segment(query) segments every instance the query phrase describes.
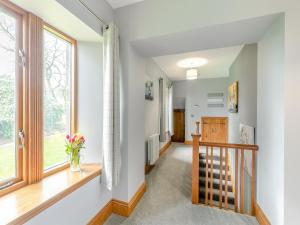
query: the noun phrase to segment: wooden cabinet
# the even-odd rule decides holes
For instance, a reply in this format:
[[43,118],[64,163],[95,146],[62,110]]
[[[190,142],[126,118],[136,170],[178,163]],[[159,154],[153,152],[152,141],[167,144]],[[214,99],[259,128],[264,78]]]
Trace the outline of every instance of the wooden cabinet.
[[200,139],[204,142],[228,143],[228,118],[226,117],[202,117],[201,120],[202,135],[202,139]]

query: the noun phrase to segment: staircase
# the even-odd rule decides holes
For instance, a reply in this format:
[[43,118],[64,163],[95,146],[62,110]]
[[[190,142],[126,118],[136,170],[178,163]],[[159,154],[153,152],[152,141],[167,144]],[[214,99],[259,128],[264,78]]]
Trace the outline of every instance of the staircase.
[[[215,205],[219,205],[220,197],[220,185],[222,185],[222,203],[224,208],[225,200],[225,160],[223,161],[222,172],[222,184],[220,184],[220,156],[216,155],[213,156],[213,160],[212,193],[213,193],[212,198],[212,204]],[[199,203],[206,204],[205,199],[205,188],[206,166],[206,153],[200,153],[199,156]],[[227,178],[227,184],[228,208],[233,209],[234,209],[234,199],[233,186],[232,177],[230,173],[229,172],[229,166],[227,166],[227,170],[228,174]],[[211,186],[211,173],[212,172],[208,171],[208,187],[210,190]],[[211,168],[211,165],[210,160],[208,162],[208,168]],[[210,201],[210,192],[208,192],[208,201]],[[210,155],[208,155],[208,158],[210,159]]]
[[[245,166],[245,152],[247,152],[247,157],[251,156],[250,187],[250,205],[251,215],[255,215],[255,204],[256,200],[255,196],[256,188],[256,154],[259,148],[257,145],[225,143],[204,142],[200,141],[200,133],[199,122],[196,122],[196,132],[192,135],[193,139],[192,168],[192,194],[191,199],[193,204],[203,203],[210,206],[210,207],[217,206],[222,209],[232,209],[236,212],[243,214],[245,213],[245,178],[244,174]],[[229,151],[231,151],[231,157],[233,158],[234,188],[233,187],[233,178],[229,166]]]

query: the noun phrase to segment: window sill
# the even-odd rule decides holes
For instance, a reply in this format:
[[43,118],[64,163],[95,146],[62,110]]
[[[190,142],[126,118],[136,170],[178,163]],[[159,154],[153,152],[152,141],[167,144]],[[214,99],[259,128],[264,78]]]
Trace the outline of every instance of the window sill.
[[86,164],[81,167],[81,172],[71,172],[69,168],[47,177],[35,184],[29,185],[6,195],[0,198],[0,213],[0,224],[22,224],[57,202],[94,178],[101,174],[102,167],[98,164]]

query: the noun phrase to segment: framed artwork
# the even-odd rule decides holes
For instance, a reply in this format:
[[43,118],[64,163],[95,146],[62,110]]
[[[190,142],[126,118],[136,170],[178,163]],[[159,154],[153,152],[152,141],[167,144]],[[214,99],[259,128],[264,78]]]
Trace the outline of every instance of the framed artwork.
[[151,100],[155,99],[153,97],[154,92],[153,94],[154,90],[153,92],[153,82],[151,81],[147,81],[145,84],[145,99],[147,100]]
[[237,113],[238,111],[238,83],[237,81],[233,83],[228,87],[228,108],[229,112],[233,113]]

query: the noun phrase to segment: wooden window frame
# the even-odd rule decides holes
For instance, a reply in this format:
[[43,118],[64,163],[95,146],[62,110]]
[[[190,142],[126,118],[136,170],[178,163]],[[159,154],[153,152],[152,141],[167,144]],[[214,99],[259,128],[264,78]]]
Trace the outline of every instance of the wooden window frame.
[[[76,133],[77,129],[77,41],[71,37],[57,29],[49,24],[44,22],[44,24],[43,29],[53,34],[71,44],[72,48],[71,49],[71,99],[71,107],[70,111],[71,117],[71,132],[72,134]],[[42,171],[43,177],[46,177],[52,175],[69,167],[69,162],[64,162],[64,163],[57,165]]]
[[[18,35],[19,43],[18,49],[24,50],[26,57],[25,65],[18,67],[19,79],[18,98],[23,100],[18,102],[18,109],[22,110],[22,113],[19,113],[18,122],[18,128],[23,128],[25,135],[24,147],[22,151],[18,151],[17,160],[18,163],[17,168],[17,177],[9,181],[10,185],[0,190],[0,197],[23,187],[29,184],[35,183],[45,177],[52,175],[69,167],[69,163],[67,162],[44,171],[43,164],[43,157],[39,157],[38,155],[43,155],[43,147],[39,145],[39,143],[31,143],[34,141],[30,141],[30,134],[29,127],[37,127],[38,130],[42,132],[42,121],[31,118],[30,117],[28,104],[32,95],[29,84],[33,86],[38,84],[33,84],[29,77],[31,60],[29,50],[30,37],[29,32],[29,26],[30,14],[26,11],[7,0],[0,0],[0,5],[13,15],[16,15],[15,19],[19,18],[20,30]],[[43,28],[63,39],[71,44],[72,57],[71,80],[71,133],[76,133],[77,129],[77,41],[66,34],[60,31],[47,23],[43,23]],[[39,115],[37,116],[42,116],[42,111],[39,110],[44,106],[38,105],[38,109],[30,109]],[[39,87],[35,87],[40,96],[43,96],[43,89]],[[38,147],[36,151],[29,150],[33,147],[34,148]],[[32,163],[28,162],[33,159],[38,161]],[[19,138],[15,145],[21,144]],[[41,143],[44,140],[37,140]],[[5,183],[6,185],[7,181],[0,183],[0,184]],[[16,64],[18,65],[19,59]]]
[[[16,57],[16,72],[17,78],[16,82],[17,86],[17,106],[16,131],[15,136],[17,140],[15,141],[16,161],[16,178],[9,179],[4,182],[0,182],[0,186],[8,184],[8,186],[0,190],[0,197],[19,188],[24,187],[27,183],[27,167],[26,158],[27,154],[26,143],[20,151],[17,146],[21,144],[18,135],[18,129],[26,130],[26,121],[25,117],[26,109],[25,104],[25,99],[27,95],[26,81],[25,77],[26,71],[26,64],[25,66],[20,63],[20,58],[17,52]],[[0,1],[1,7],[7,10],[8,14],[12,16],[16,19],[18,26],[18,30],[16,36],[16,51],[22,50],[26,49],[27,36],[26,32],[27,20],[27,12],[22,9],[9,1],[4,0]]]

